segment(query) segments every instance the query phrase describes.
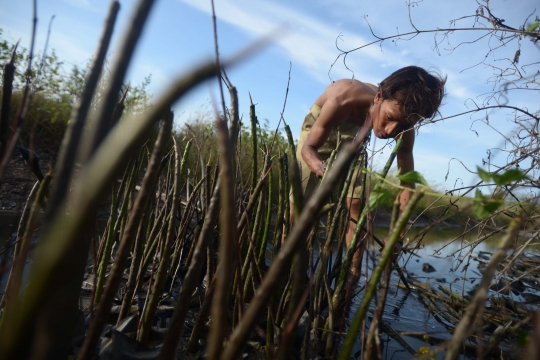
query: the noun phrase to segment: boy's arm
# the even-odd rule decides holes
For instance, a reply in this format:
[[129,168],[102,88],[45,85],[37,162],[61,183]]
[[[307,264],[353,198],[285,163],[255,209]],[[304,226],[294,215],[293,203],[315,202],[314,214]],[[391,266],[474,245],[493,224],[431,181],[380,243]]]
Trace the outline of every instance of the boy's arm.
[[[397,165],[400,170],[400,174],[405,174],[409,172],[414,170],[414,163],[413,150],[414,142],[415,138],[414,129],[409,130],[404,132],[402,145],[398,152],[397,157]],[[400,211],[403,211],[412,196],[412,192],[407,190],[402,190],[399,197],[400,205]],[[413,183],[409,183],[401,182],[401,186],[412,189],[414,190],[415,186]]]
[[[414,164],[413,149],[415,137],[413,129],[403,132],[403,141],[397,155],[397,161],[398,169],[400,169],[400,174],[405,174],[410,171],[414,171]],[[407,190],[403,190],[399,192],[400,209],[400,213],[403,211],[412,196],[412,192]],[[402,239],[398,244],[399,246],[394,249],[393,257],[394,261],[400,255],[402,244]],[[401,182],[400,185],[410,189],[414,189],[416,184]],[[404,228],[400,234],[400,238],[403,238],[406,228]],[[388,236],[384,241],[385,245],[388,240]]]
[[301,150],[302,157],[312,172],[313,172],[319,177],[323,177],[325,170],[325,165],[317,151],[327,140],[331,132],[333,127],[337,125],[347,114],[348,109],[344,106],[335,98],[329,98],[325,103],[322,108],[319,116],[313,125]]

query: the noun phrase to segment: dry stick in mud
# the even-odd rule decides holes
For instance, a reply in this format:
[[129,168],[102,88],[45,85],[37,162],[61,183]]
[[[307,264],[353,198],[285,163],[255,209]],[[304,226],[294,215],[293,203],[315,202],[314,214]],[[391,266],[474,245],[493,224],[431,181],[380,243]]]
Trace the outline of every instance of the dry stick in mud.
[[[197,84],[215,75],[215,64],[206,63],[176,81],[148,112],[143,115],[129,127],[115,127],[83,170],[74,187],[73,196],[74,211],[69,219],[56,215],[50,225],[50,230],[42,240],[42,246],[38,246],[35,262],[29,278],[32,286],[28,287],[23,299],[23,311],[20,320],[8,333],[0,338],[0,357],[12,358],[30,346],[28,334],[38,313],[46,303],[54,307],[54,310],[43,310],[54,315],[60,311],[59,306],[66,306],[61,300],[74,293],[74,297],[69,297],[69,304],[77,304],[90,241],[84,237],[87,227],[92,225],[91,216],[99,204],[99,200],[109,187],[121,168],[137,149],[153,125],[170,105]],[[60,302],[43,301],[53,296]]]
[[376,288],[383,271],[391,259],[394,251],[394,245],[398,242],[402,230],[404,229],[412,211],[416,206],[418,202],[424,194],[426,190],[420,189],[414,194],[401,214],[391,235],[383,250],[380,258],[367,285],[362,301],[355,315],[348,332],[342,349],[338,358],[340,360],[345,360],[349,359],[360,329],[362,323],[366,315],[369,304],[375,293]]
[[155,186],[157,181],[159,165],[165,149],[165,144],[171,133],[173,117],[171,113],[166,116],[163,122],[152,155],[149,165],[138,194],[128,223],[120,241],[119,247],[116,253],[114,263],[108,278],[104,292],[96,315],[90,327],[78,357],[79,360],[87,360],[92,358],[100,337],[102,331],[108,319],[113,301],[122,277],[123,272],[126,266],[126,261],[133,241],[150,197],[154,192]]
[[465,313],[458,325],[454,330],[454,334],[450,342],[446,353],[445,360],[453,360],[458,358],[463,341],[467,338],[471,330],[477,315],[483,312],[486,295],[492,278],[506,252],[515,238],[519,230],[521,224],[523,220],[521,216],[517,216],[511,221],[506,235],[501,241],[498,249],[492,257],[488,265],[483,272],[481,283],[477,289],[474,297],[466,308]]
[[[151,327],[155,315],[155,311],[161,298],[163,291],[170,261],[170,256],[173,239],[175,235],[176,221],[176,214],[178,210],[181,184],[180,152],[178,146],[174,137],[173,137],[175,152],[174,181],[173,186],[174,190],[173,195],[171,213],[171,217],[163,247],[162,248],[160,261],[156,277],[151,296],[149,300],[141,322],[141,326],[137,334],[137,340],[145,346],[148,341]],[[171,123],[172,126],[172,118]]]
[[231,360],[238,357],[243,346],[260,313],[267,304],[271,295],[282,276],[289,270],[292,259],[301,242],[305,240],[320,210],[324,205],[338,180],[344,170],[349,164],[355,152],[350,146],[343,149],[342,157],[337,161],[335,166],[329,172],[327,181],[321,185],[314,195],[310,198],[298,220],[268,271],[260,287],[251,302],[249,307],[231,336],[229,342],[221,355],[221,359],[226,360]]
[[[178,344],[182,334],[185,317],[189,309],[190,299],[198,283],[204,263],[204,259],[209,242],[212,238],[211,233],[213,231],[219,212],[220,207],[219,201],[220,187],[218,182],[211,200],[195,250],[191,264],[185,277],[176,302],[174,312],[171,318],[159,357],[160,360],[171,359],[175,359]],[[205,298],[205,301],[210,300]]]

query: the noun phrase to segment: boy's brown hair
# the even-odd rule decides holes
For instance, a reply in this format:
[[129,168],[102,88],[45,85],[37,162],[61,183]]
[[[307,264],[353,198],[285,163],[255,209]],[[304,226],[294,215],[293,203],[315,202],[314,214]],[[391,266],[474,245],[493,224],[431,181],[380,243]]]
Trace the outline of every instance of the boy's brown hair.
[[446,77],[442,77],[436,73],[431,73],[420,67],[414,66],[408,66],[396,71],[382,81],[379,86],[382,100],[396,100],[403,108],[405,116],[399,121],[411,126],[420,120],[426,119],[430,119],[436,114],[439,107],[445,94],[444,88],[446,81]]

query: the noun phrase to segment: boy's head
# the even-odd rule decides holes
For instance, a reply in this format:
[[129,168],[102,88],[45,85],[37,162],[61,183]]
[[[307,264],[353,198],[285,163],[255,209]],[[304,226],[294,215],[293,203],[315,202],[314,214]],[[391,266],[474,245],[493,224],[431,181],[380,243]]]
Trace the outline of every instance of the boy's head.
[[379,88],[381,100],[395,100],[402,106],[403,116],[400,120],[405,125],[412,126],[422,119],[430,119],[436,114],[439,107],[444,96],[444,87],[446,79],[435,73],[430,73],[422,68],[415,66],[408,66],[394,72],[380,83]]

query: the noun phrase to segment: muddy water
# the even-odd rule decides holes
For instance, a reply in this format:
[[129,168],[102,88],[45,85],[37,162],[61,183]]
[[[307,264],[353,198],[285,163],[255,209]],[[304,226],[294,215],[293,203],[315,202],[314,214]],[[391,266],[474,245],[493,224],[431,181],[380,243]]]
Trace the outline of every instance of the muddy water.
[[[463,233],[463,229],[433,229],[418,243],[419,238],[417,234],[423,229],[414,229],[406,236],[410,242],[409,247],[416,248],[400,257],[399,264],[405,267],[408,278],[429,284],[436,291],[441,285],[460,295],[474,292],[474,287],[480,282],[482,275],[482,263],[489,261],[489,257],[496,249],[502,235],[495,236],[472,248],[468,245],[478,238],[478,232],[462,237],[458,237]],[[390,286],[383,318],[416,352],[422,347],[427,347],[432,351],[438,348],[435,343],[451,338],[449,331],[454,327],[442,318],[433,316],[417,292],[408,292],[399,288],[395,284],[399,282],[399,278],[395,270],[391,277]],[[387,335],[382,335],[383,359],[410,359],[414,357],[398,341]],[[536,285],[525,284],[525,288],[522,292],[514,291],[507,295],[517,302],[526,302],[524,295],[540,295]],[[366,262],[365,257],[362,268],[362,277],[357,286],[362,286],[366,280],[366,270],[369,277],[374,265],[374,257],[378,257],[378,249],[370,251],[372,258]],[[353,302],[349,321],[354,317],[355,310],[362,300],[363,292],[360,292]],[[388,230],[380,228],[374,231],[379,238],[384,238]],[[528,247],[526,253],[538,254],[538,247]],[[526,305],[529,310],[539,309],[540,303]],[[361,344],[357,341],[354,351],[358,357]],[[444,350],[435,357],[439,359],[444,358]],[[429,343],[423,338],[426,333],[429,337]],[[424,264],[430,264],[432,272],[426,272],[429,266]],[[488,296],[494,295],[494,291],[489,291]],[[526,239],[518,239],[521,244]],[[375,307],[375,299],[371,307]],[[462,356],[462,360],[470,357]],[[372,319],[368,313],[368,320]],[[508,277],[510,281],[514,278]]]
[[[474,247],[468,246],[478,238],[478,232],[473,231],[462,237],[463,229],[431,229],[426,235],[418,236],[422,229],[414,228],[406,236],[406,247],[412,249],[399,258],[400,266],[405,267],[408,278],[427,283],[436,291],[441,285],[460,295],[474,291],[474,286],[480,282],[482,264],[487,262],[491,253],[495,251],[502,235],[494,236]],[[454,326],[429,312],[426,305],[416,292],[410,292],[397,288],[394,284],[399,282],[399,278],[394,270],[391,279],[391,284],[383,317],[393,330],[400,334],[403,340],[417,352],[423,347],[433,350],[437,349],[436,343],[451,337],[450,332]],[[384,359],[410,359],[414,356],[398,341],[381,330]],[[15,213],[0,214],[0,248],[4,248],[5,241],[17,230],[18,220]],[[370,275],[378,256],[378,248],[370,250],[370,258],[364,260],[362,268],[362,276],[356,288],[361,288]],[[525,284],[525,290],[509,294],[516,301],[525,302],[525,295],[540,295],[540,286]],[[349,321],[353,319],[356,309],[364,296],[362,291],[353,299]],[[382,228],[375,228],[376,237],[384,238],[389,230]],[[358,341],[353,352],[359,359],[361,345]],[[538,247],[530,246],[525,252],[539,254]],[[537,309],[538,303],[527,304],[529,310]],[[445,352],[441,351],[435,358],[443,358]],[[424,264],[429,264],[432,268],[432,272],[425,271],[429,266]],[[423,336],[429,335],[429,342]],[[371,318],[368,313],[368,325]],[[526,239],[519,239],[521,243]],[[463,359],[469,358],[463,355]]]

